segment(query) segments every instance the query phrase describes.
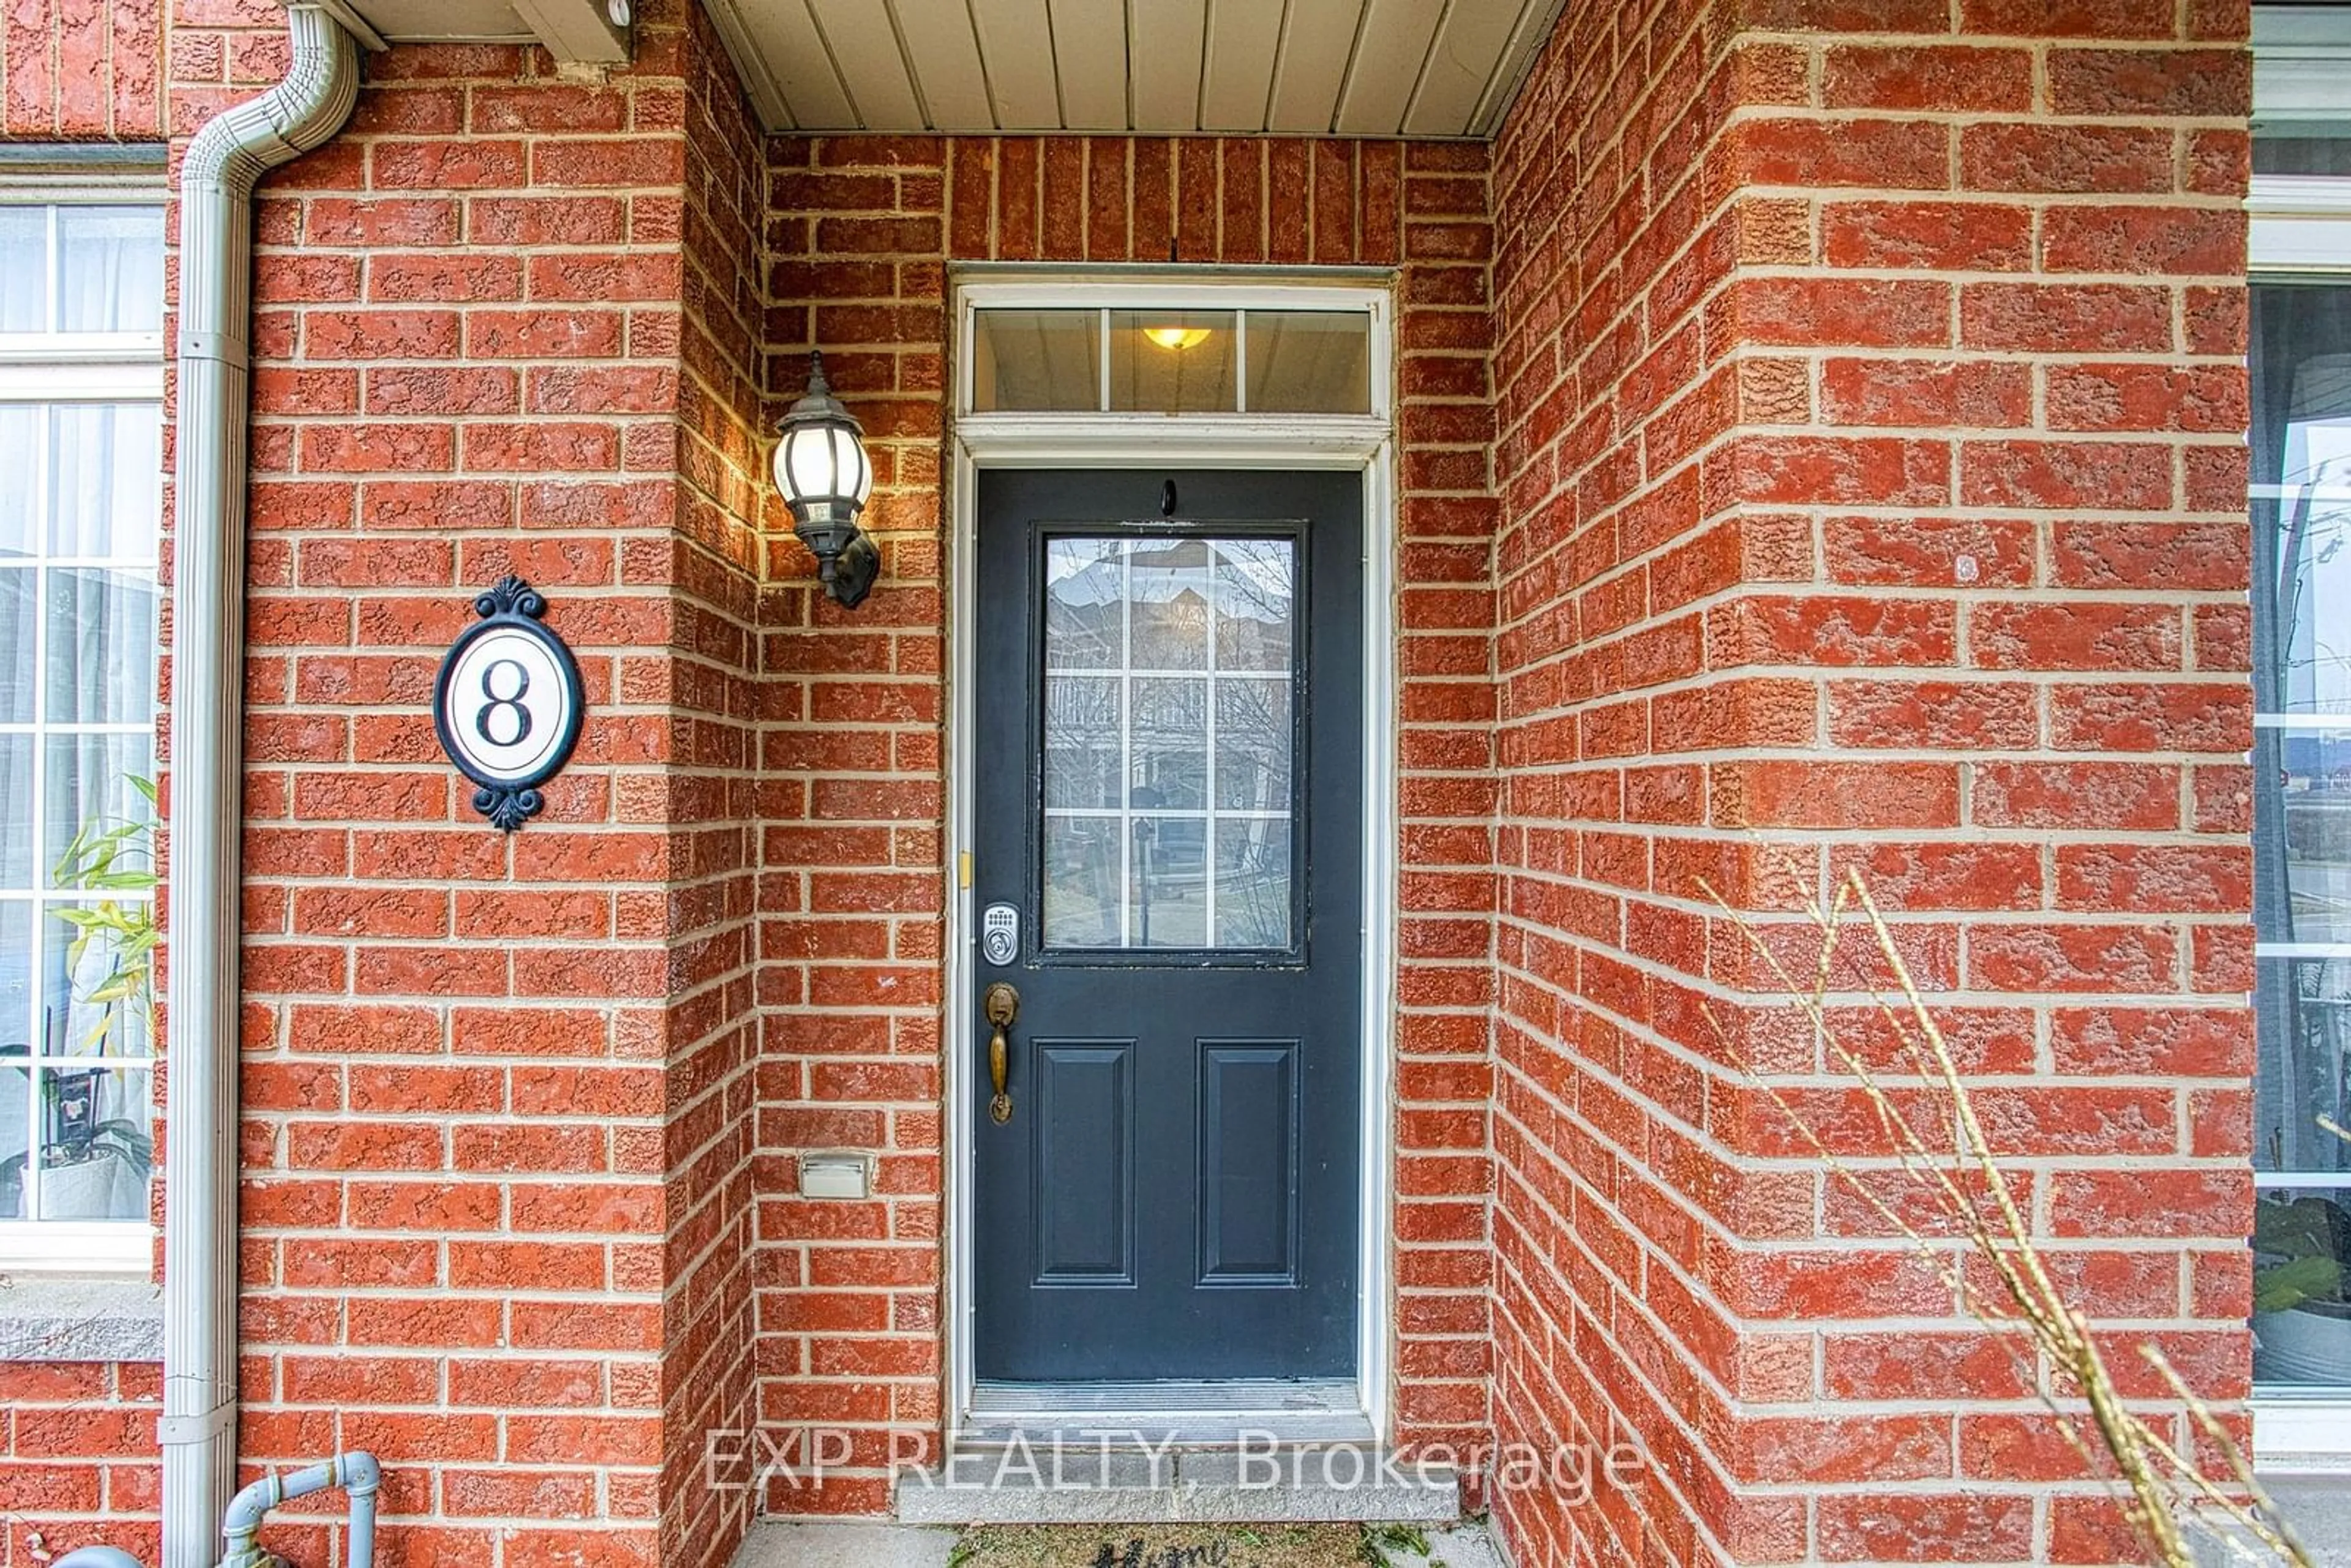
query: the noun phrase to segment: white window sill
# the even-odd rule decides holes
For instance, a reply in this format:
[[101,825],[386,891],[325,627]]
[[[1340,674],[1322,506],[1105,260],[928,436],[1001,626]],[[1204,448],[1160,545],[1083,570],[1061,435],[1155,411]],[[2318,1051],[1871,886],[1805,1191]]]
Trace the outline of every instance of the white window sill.
[[164,1349],[162,1288],[143,1279],[17,1274],[0,1277],[0,1362],[161,1362]]

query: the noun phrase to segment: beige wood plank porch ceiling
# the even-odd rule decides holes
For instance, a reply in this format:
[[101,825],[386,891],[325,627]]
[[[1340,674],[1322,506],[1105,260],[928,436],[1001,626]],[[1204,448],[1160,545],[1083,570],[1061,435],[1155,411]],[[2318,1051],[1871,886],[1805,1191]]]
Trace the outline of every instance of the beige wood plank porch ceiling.
[[[1259,133],[1483,138],[1499,123],[1564,0],[705,0],[764,124],[775,131]],[[605,59],[594,43],[611,0],[327,0],[392,41],[538,37],[564,59]]]

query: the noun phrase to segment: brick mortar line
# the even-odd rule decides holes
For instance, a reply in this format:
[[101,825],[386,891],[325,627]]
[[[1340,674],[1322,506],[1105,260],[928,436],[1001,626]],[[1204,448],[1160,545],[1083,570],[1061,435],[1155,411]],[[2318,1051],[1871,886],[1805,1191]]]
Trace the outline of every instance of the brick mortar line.
[[[1769,1155],[1731,1149],[1629,1083],[1586,1051],[1562,1047],[1561,1053],[1573,1061],[1582,1074],[1602,1082],[1624,1103],[1644,1108],[1644,1121],[1656,1124],[1692,1147],[1705,1150],[1717,1164],[1749,1177],[1818,1171],[1818,1159],[1798,1155]],[[1571,998],[1578,1011],[1605,1016],[1625,1034],[1644,1040],[1650,1051],[1673,1060],[1711,1086],[1744,1082],[1744,1071],[1718,1064],[1583,998]],[[2145,1155],[2083,1156],[2049,1155],[2002,1155],[2002,1164],[2053,1175],[2095,1172],[2123,1173],[2145,1169]],[[1629,1167],[1646,1170],[1578,1112],[1561,1102],[1516,1068],[1505,1055],[1496,1062],[1521,1082],[1531,1094],[1581,1127]],[[2241,1156],[2200,1156],[2175,1149],[2168,1157],[2183,1169],[2201,1175],[2242,1176],[2250,1183],[2252,1173]],[[1840,1155],[1857,1170],[1900,1173],[1899,1156]],[[2168,1086],[2088,1077],[2043,1081],[2082,1086],[2163,1089]],[[1737,1236],[1716,1223],[1719,1239],[1736,1249],[1765,1245],[1765,1241]],[[1858,1079],[1841,1083],[1791,1082],[1790,1088],[1830,1087],[1860,1093]],[[1535,1130],[1520,1125],[1521,1134],[1549,1158],[1558,1158],[1535,1135]],[[1771,1242],[1789,1249],[1800,1249],[1819,1237]],[[2111,1252],[2114,1237],[2082,1237],[2070,1239],[2101,1245]],[[1508,1117],[1507,1101],[1498,1095],[1493,1113]],[[1549,992],[1540,982],[1520,975],[1521,982]],[[1780,1074],[1771,1074],[1771,1086],[1780,1086]],[[2136,1238],[2144,1246],[2159,1239]],[[2105,1164],[2107,1159],[2138,1163]],[[2198,1239],[2175,1238],[2184,1243]],[[2036,1232],[2046,1223],[2036,1221]]]

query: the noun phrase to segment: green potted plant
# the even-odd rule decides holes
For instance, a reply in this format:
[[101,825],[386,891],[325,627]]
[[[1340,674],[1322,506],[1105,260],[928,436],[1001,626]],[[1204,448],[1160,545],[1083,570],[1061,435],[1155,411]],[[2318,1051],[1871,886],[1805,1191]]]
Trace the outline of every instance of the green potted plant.
[[[96,1009],[96,1019],[64,1048],[80,1057],[146,1057],[152,1038],[154,962],[160,941],[152,894],[159,882],[152,846],[156,825],[152,814],[132,820],[94,819],[85,823],[60,856],[54,874],[57,884],[93,895],[86,903],[58,907],[55,912],[74,932],[63,956],[76,1006]],[[153,1153],[150,1129],[129,1118],[103,1116],[106,1078],[127,1082],[128,1070],[95,1068],[86,1072],[50,1071],[47,1076],[50,1113],[42,1159],[44,1218],[143,1218]],[[132,775],[126,781],[152,809],[158,801],[153,782]]]
[[2304,1194],[2297,1197],[2264,1196],[2257,1202],[2254,1232],[2254,1375],[2259,1382],[2290,1384],[2337,1384],[2351,1379],[2351,1301],[2346,1301],[2346,1258],[2351,1258],[2351,1214],[2335,1197]]

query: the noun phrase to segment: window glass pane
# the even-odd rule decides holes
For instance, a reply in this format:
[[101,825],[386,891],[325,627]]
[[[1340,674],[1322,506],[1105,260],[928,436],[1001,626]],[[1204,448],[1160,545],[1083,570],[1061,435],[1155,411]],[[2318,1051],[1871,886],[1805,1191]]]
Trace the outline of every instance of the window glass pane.
[[[141,945],[149,908],[143,892],[127,892],[106,903],[96,901],[47,906],[41,936],[44,1021],[40,1053],[53,1056],[142,1058],[152,1055],[152,950]],[[123,862],[145,868],[144,855]]]
[[1092,310],[984,310],[976,316],[973,374],[973,406],[976,411],[1097,411],[1100,407],[1100,312]]
[[33,568],[0,562],[0,723],[17,724],[31,722],[34,717],[35,671],[34,641],[37,622],[35,595],[37,574]]
[[1292,539],[1119,537],[1050,538],[1046,552],[1043,922],[1047,947],[1287,948],[1294,942],[1291,861],[1296,689],[1289,601],[1297,546]]
[[60,404],[51,407],[49,551],[58,557],[150,560],[155,556],[160,496],[160,408],[152,403],[128,404]]
[[85,826],[99,831],[151,819],[152,810],[130,781],[132,778],[153,779],[152,736],[143,732],[107,735],[52,735],[45,737],[46,755],[41,867],[44,883],[54,885],[59,862]]
[[1370,412],[1370,318],[1363,312],[1297,312],[1251,311],[1247,314],[1248,409],[1254,413],[1363,413]]
[[149,1216],[148,1186],[152,1167],[152,1111],[149,1072],[142,1069],[51,1069],[43,1071],[43,1136],[39,1184],[39,1218],[53,1220],[144,1219]]
[[[23,1219],[26,1215],[26,1168],[29,1160],[32,1095],[30,1069],[19,1062],[0,1065],[0,1219]],[[0,1030],[0,1061],[21,1052],[22,1028],[14,1032],[18,1044],[16,1052],[10,1050],[6,1032]],[[0,935],[8,931],[5,916],[0,915]]]
[[39,467],[44,414],[41,405],[0,403],[0,476],[7,476],[0,485],[0,559],[27,557],[38,550]]
[[2345,125],[2341,134],[2303,134],[2329,128],[2313,126],[2296,127],[2297,134],[2286,136],[2256,136],[2252,144],[2252,170],[2257,174],[2321,176],[2351,174],[2351,125]]
[[[21,899],[0,900],[0,1058],[29,1056],[32,1052],[34,1006],[30,968],[32,904]],[[8,1097],[21,1098],[29,1092],[22,1074],[0,1071],[0,1125],[5,1125]]]
[[[152,721],[155,709],[156,585],[149,574],[97,569],[58,569],[47,572],[47,717],[50,722],[144,724]],[[0,592],[0,648],[7,643],[7,599]]]
[[2351,730],[2263,727],[2256,731],[2253,752],[2256,773],[2255,806],[2256,921],[2258,937],[2264,942],[2351,942]]
[[154,332],[160,330],[162,301],[162,208],[152,206],[62,206],[56,210],[58,253],[57,329],[66,332]]
[[34,778],[35,739],[28,734],[0,734],[0,890],[28,890],[35,885],[33,843]]
[[1110,317],[1110,407],[1115,411],[1171,414],[1190,412],[1233,412],[1238,408],[1235,356],[1235,313],[1228,311],[1162,312],[1111,312]]
[[2275,1189],[2263,1192],[2256,1205],[2254,1232],[2253,1376],[2258,1384],[2305,1387],[2351,1385],[2351,1186],[2336,1188]]
[[34,333],[47,330],[47,241],[48,208],[42,206],[0,205],[0,333]]
[[2351,959],[2265,957],[2259,960],[2256,1002],[2260,1049],[2256,1070],[2253,1164],[2260,1170],[2303,1173],[2351,1172],[2351,1145],[2319,1125],[2322,1116],[2351,1127]]

